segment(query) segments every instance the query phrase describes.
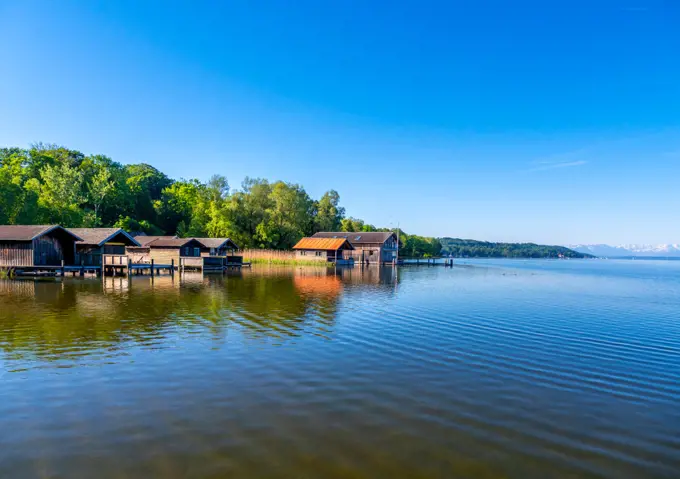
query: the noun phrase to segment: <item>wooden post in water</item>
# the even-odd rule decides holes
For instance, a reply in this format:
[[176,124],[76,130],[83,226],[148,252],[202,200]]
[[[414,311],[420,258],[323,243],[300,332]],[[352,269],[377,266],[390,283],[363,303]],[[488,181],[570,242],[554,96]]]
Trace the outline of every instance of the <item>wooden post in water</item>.
[[171,267],[170,272],[172,277],[174,278],[174,258],[172,258],[171,261]]
[[65,275],[65,262],[62,258],[61,263],[61,276],[64,277]]
[[126,276],[129,278],[131,275],[130,264],[130,260],[129,256],[126,256]]
[[151,277],[154,277],[155,271],[154,273],[155,263],[154,259],[151,259]]
[[85,270],[84,269],[84,261],[82,258],[81,260],[80,277],[84,277]]

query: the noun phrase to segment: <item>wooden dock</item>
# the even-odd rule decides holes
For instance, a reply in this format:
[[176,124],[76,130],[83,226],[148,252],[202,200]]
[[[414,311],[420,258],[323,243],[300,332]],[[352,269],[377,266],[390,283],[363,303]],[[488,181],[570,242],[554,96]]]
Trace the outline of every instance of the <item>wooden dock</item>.
[[177,265],[173,259],[170,264],[156,264],[153,259],[147,263],[133,263],[128,255],[102,255],[102,265],[67,265],[63,262],[59,265],[34,265],[0,266],[0,270],[5,271],[9,277],[19,276],[30,277],[59,276],[63,277],[68,275],[85,277],[84,275],[113,276],[148,275],[153,276],[162,275],[174,275],[177,271],[180,275],[186,271],[218,272],[252,266],[250,263],[244,263],[240,257],[219,257],[213,256],[180,258]]
[[398,260],[398,265],[425,266],[438,266],[453,267],[453,258],[438,257],[426,258],[413,258],[403,257]]

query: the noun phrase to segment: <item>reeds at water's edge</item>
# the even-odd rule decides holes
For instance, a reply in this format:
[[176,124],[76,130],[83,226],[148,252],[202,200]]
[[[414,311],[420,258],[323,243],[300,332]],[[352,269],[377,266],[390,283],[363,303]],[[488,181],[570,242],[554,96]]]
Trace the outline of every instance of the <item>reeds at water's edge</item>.
[[263,249],[245,249],[240,252],[245,262],[249,262],[253,264],[291,265],[326,267],[330,265],[326,262],[309,260],[301,260],[297,258],[294,251],[287,251]]

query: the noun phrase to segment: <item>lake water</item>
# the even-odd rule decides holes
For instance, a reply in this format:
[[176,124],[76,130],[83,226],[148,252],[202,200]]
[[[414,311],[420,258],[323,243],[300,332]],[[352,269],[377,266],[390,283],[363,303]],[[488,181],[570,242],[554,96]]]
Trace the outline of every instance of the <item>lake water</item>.
[[193,276],[126,279],[0,282],[0,478],[222,478],[453,478],[571,478],[580,477],[647,478],[680,477],[680,261],[460,261],[457,267],[358,268],[341,271],[310,269],[256,269],[226,276]]

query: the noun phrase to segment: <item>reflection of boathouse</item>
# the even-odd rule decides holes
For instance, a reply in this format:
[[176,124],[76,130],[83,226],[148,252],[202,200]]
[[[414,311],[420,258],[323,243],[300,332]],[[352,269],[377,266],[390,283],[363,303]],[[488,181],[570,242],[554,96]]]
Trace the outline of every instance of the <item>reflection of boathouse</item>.
[[321,296],[331,298],[339,296],[342,292],[343,286],[341,279],[335,275],[305,275],[296,274],[293,278],[293,282],[297,291],[301,294],[309,296]]

